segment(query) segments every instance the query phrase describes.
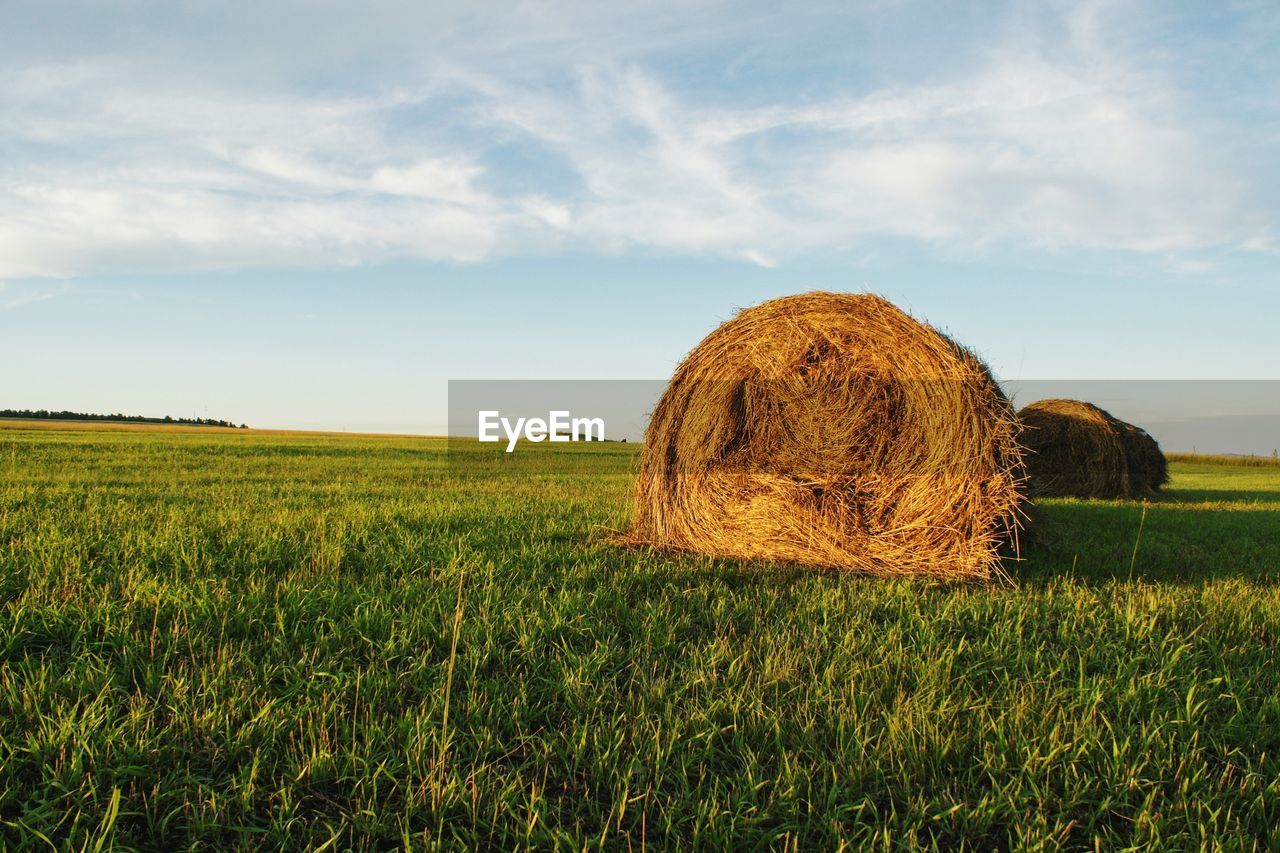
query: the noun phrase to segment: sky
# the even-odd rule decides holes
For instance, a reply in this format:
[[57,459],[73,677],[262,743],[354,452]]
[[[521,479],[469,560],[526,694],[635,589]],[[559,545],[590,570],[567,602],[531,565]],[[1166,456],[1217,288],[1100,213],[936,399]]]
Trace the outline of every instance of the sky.
[[0,406],[220,417],[261,427],[443,432],[448,379],[651,379],[668,377],[680,357],[735,310],[778,295],[816,289],[879,292],[978,351],[1003,379],[1280,379],[1280,8],[1272,2],[915,3],[525,2],[507,3],[83,2],[0,0]]

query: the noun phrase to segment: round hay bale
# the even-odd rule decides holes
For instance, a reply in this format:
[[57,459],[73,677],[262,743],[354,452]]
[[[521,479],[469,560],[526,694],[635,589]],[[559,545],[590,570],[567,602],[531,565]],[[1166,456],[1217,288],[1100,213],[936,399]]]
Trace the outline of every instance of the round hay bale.
[[999,549],[1015,542],[1024,498],[1016,416],[984,364],[971,352],[877,296],[815,292],[771,301],[742,311],[707,336],[680,364],[650,420],[636,488],[634,522],[626,541],[733,558],[778,560],[883,575],[922,575],[950,579],[988,579],[999,572]]
[[1125,428],[1125,444],[1131,479],[1138,488],[1148,494],[1153,494],[1169,481],[1168,466],[1167,460],[1155,439],[1141,428],[1132,424],[1122,422]]
[[1144,431],[1087,402],[1062,399],[1050,399],[1032,403],[1018,413],[1023,426],[1022,442],[1026,450],[1026,466],[1033,490],[1038,496],[1110,499],[1128,499],[1149,496],[1167,480],[1167,465],[1157,443]]

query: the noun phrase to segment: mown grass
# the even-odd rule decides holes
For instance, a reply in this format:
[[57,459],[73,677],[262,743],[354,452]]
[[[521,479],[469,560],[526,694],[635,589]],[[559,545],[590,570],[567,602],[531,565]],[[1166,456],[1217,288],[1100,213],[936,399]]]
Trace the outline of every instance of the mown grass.
[[1280,593],[1280,470],[1177,461],[1170,490],[1149,508],[1134,561],[1141,504],[1053,501],[1010,586],[990,589],[846,577],[834,573],[616,550],[597,532],[626,524],[633,448],[617,445],[556,447],[556,465],[450,457],[441,440],[132,430],[5,428],[0,442],[0,847],[416,847],[875,846],[1276,848],[1280,843]]

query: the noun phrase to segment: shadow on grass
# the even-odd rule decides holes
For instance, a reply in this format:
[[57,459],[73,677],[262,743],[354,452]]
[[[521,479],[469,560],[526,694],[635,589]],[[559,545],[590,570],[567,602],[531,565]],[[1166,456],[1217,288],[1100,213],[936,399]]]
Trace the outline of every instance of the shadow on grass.
[[[1171,501],[1150,504],[1143,523],[1141,502],[1051,501],[1039,505],[1039,520],[1023,544],[1021,562],[1005,561],[1004,570],[1019,584],[1037,585],[1067,578],[1091,585],[1130,580],[1166,584],[1196,584],[1231,578],[1259,584],[1280,582],[1280,510],[1210,507],[1194,500],[1185,504]],[[615,549],[609,542],[599,542],[610,554],[631,553],[649,565],[648,581],[660,587],[668,583],[720,584],[730,588],[764,585],[780,590],[799,582],[848,584],[852,577],[839,571],[759,561],[738,561],[643,549]],[[1135,560],[1134,548],[1141,522],[1142,532]],[[858,576],[871,584],[883,579]],[[929,579],[917,579],[929,586]]]
[[1154,505],[1201,504],[1206,503],[1280,503],[1280,491],[1262,491],[1254,489],[1240,489],[1236,490],[1210,489],[1167,488],[1162,490],[1150,501]]
[[1142,523],[1143,505],[1137,502],[1045,501],[1040,506],[1041,518],[1020,563],[1008,565],[1012,575],[1020,582],[1037,582],[1068,576],[1088,583],[1130,579],[1163,583],[1193,583],[1230,578],[1269,583],[1280,578],[1280,510],[1205,506],[1205,502],[1270,500],[1270,493],[1174,489],[1163,494],[1147,508],[1146,523]]
[[[1280,580],[1280,490],[1165,488],[1147,506],[1146,520],[1142,523],[1143,503],[1134,501],[1082,501],[1051,499],[1038,502],[1034,525],[1023,536],[1021,561],[1006,560],[1003,568],[1017,583],[1036,585],[1066,578],[1097,585],[1129,580],[1166,584],[1196,584],[1231,578],[1264,585]],[[731,587],[763,584],[785,588],[798,581],[848,583],[847,573],[777,563],[720,559],[644,549],[618,549],[605,539],[592,538],[592,544],[605,547],[607,561],[621,554],[641,555],[642,560],[653,565],[655,577],[722,583]],[[566,532],[563,538],[571,541],[575,534]],[[1140,522],[1142,526],[1141,542],[1137,542]]]

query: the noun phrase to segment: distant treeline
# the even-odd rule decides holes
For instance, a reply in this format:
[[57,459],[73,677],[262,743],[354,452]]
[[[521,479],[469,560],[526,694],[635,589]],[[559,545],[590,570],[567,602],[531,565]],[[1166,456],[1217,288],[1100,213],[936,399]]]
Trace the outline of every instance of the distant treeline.
[[103,421],[204,426],[247,429],[247,425],[214,418],[176,418],[167,415],[163,417],[149,417],[136,415],[83,413],[67,411],[25,410],[3,409],[0,413],[0,418],[85,421]]
[[1244,467],[1275,467],[1280,466],[1280,460],[1274,451],[1271,457],[1251,455],[1216,454],[1197,454],[1172,452],[1165,454],[1167,459],[1172,462],[1202,463],[1239,466]]

